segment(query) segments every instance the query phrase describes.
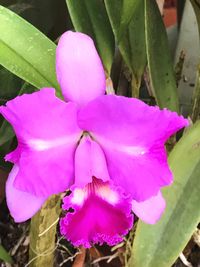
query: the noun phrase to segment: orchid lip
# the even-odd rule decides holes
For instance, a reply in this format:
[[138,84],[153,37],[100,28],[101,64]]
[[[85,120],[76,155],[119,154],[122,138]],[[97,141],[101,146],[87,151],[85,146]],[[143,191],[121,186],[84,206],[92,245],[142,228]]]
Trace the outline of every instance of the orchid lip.
[[79,205],[83,203],[88,196],[90,194],[94,194],[100,197],[105,200],[109,203],[113,205],[117,204],[119,200],[119,197],[117,193],[109,188],[108,183],[103,183],[100,179],[93,177],[93,179],[91,183],[87,184],[84,189],[80,189],[78,188],[74,189],[74,191],[73,196],[71,200],[73,204],[75,204]]
[[[105,242],[109,245],[115,245],[123,240],[123,236],[127,234],[133,223],[133,216],[131,213],[131,199],[126,196],[117,188],[109,182],[105,182],[93,176],[92,182],[87,184],[84,188],[74,188],[69,196],[64,198],[62,208],[67,211],[66,216],[62,218],[60,224],[61,232],[68,240],[72,242],[74,246],[79,246],[81,245],[88,248],[97,243],[101,245]],[[71,207],[73,211],[69,211]]]

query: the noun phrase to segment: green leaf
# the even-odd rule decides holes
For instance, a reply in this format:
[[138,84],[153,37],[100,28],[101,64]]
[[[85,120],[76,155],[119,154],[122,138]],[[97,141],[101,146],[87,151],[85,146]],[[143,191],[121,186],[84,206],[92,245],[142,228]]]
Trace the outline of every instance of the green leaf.
[[[144,8],[144,0],[126,1],[114,1],[106,0],[105,3],[106,7],[111,23],[115,37],[117,43],[124,60],[133,74],[133,78],[132,82],[134,91],[138,91],[140,86],[141,80],[146,64],[146,54],[145,39]],[[133,96],[138,94],[133,92]]]
[[145,0],[145,25],[146,43],[147,55],[149,71],[151,85],[158,104],[161,108],[165,107],[178,112],[179,110],[178,95],[176,85],[175,77],[173,69],[173,66],[169,49],[168,41],[165,27],[159,10],[157,4],[155,0],[149,1],[150,0]]
[[191,3],[193,7],[196,17],[198,25],[199,33],[199,38],[200,36],[200,14],[199,16],[200,12],[200,0],[190,0]]
[[74,26],[77,31],[83,32],[91,36],[95,42],[101,58],[102,58],[103,63],[107,73],[109,76],[113,60],[115,46],[114,42],[114,38],[110,23],[104,6],[103,1],[95,0],[66,0],[69,12]]
[[105,0],[105,4],[113,30],[116,39],[118,44],[127,29],[133,15],[137,13],[135,11],[137,8],[140,2],[139,0],[132,1],[126,0],[117,0],[119,1],[113,0]]
[[60,92],[58,84],[56,80],[55,67],[55,51],[56,45],[38,30],[26,21],[11,11],[7,9],[0,5],[0,64],[21,78],[38,88],[45,87],[53,87],[57,89],[58,93]]
[[199,181],[200,173],[200,122],[198,122],[190,129],[186,133],[176,145],[170,154],[169,159],[169,164],[173,174],[174,174],[174,183],[169,187],[163,189],[163,194],[167,204],[165,212],[159,222],[155,225],[148,225],[140,221],[139,222],[136,231],[136,235],[134,241],[132,253],[132,257],[130,261],[130,266],[141,267],[153,267],[157,266],[162,267],[168,267],[173,264],[183,250],[193,233],[200,220],[200,185]]
[[0,259],[1,259],[6,262],[11,263],[12,263],[12,258],[11,257],[8,253],[3,247],[4,246],[0,245]]

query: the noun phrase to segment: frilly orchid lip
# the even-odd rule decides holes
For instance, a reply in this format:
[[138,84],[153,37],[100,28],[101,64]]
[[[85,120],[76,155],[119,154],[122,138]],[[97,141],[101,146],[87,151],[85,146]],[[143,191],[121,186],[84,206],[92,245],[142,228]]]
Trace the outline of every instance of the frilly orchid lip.
[[[76,245],[81,244],[89,246],[95,242],[112,244],[119,242],[124,234],[130,229],[132,221],[130,210],[131,202],[133,211],[146,222],[154,223],[158,220],[164,209],[165,203],[159,190],[172,182],[172,174],[167,163],[167,156],[164,145],[167,139],[177,131],[188,125],[188,121],[176,113],[165,109],[161,110],[157,107],[151,107],[137,99],[105,94],[105,76],[102,64],[91,38],[83,33],[66,32],[61,36],[56,52],[56,73],[66,102],[56,98],[54,88],[44,88],[37,92],[30,94],[25,94],[7,102],[6,106],[0,106],[0,112],[12,125],[18,140],[18,146],[14,151],[7,155],[5,159],[15,163],[14,167],[8,179],[6,187],[8,208],[16,221],[22,221],[30,218],[50,195],[62,192],[69,188],[73,189],[72,195],[64,203],[68,202],[74,205],[73,200],[77,198],[78,208],[75,213],[61,220],[61,232]],[[93,194],[88,194],[80,203],[83,192],[88,185],[94,183],[93,177],[98,180],[99,188],[107,187],[106,192],[110,191],[112,185],[121,202],[117,203],[110,203],[108,198],[102,198],[95,189]],[[83,227],[88,219],[89,222],[84,236],[75,228],[71,234],[71,226],[76,226],[77,222]],[[120,215],[124,220],[111,229],[106,221],[113,224]],[[89,218],[96,209],[103,219],[97,218],[93,221]],[[31,203],[29,210],[25,212],[23,203],[27,201]],[[118,203],[122,203],[127,212],[119,211]],[[155,212],[150,214],[148,208],[154,206]],[[120,188],[125,198],[116,190]],[[82,190],[82,194],[77,194],[77,190]],[[89,132],[88,136],[82,134]]]
[[71,196],[65,197],[63,201],[64,203],[62,209],[67,210],[72,207],[74,211],[72,213],[68,212],[66,216],[60,220],[61,233],[76,246],[82,245],[88,248],[97,243],[101,244],[105,242],[110,245],[114,245],[122,241],[124,236],[132,226],[133,222],[133,217],[131,214],[131,200],[119,192],[116,188],[112,188],[109,184],[109,182],[103,182],[100,180],[93,177],[92,182],[87,184],[83,189],[79,188],[74,189]]

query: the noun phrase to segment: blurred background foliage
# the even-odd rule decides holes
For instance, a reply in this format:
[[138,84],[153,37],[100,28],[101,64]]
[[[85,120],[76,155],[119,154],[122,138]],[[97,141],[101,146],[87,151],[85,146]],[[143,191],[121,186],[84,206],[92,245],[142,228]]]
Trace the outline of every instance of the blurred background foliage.
[[[0,10],[0,75],[0,105],[20,94],[32,92],[46,86],[51,86],[57,89],[57,95],[61,97],[59,85],[56,80],[54,63],[56,44],[61,34],[67,30],[74,30],[86,33],[93,38],[103,63],[108,80],[108,91],[114,87],[115,93],[131,97],[138,97],[150,105],[158,105],[162,108],[167,108],[187,116],[191,119],[191,127],[177,143],[181,135],[172,138],[168,143],[168,148],[173,149],[169,157],[169,163],[175,177],[175,183],[162,191],[167,201],[167,209],[163,217],[157,225],[149,226],[139,221],[133,231],[127,238],[123,245],[123,249],[116,248],[117,254],[113,264],[99,261],[96,266],[120,266],[153,267],[186,266],[199,266],[200,262],[199,241],[194,241],[200,239],[198,225],[200,218],[200,185],[199,181],[200,173],[200,126],[199,122],[200,104],[200,47],[199,43],[200,29],[200,0],[179,0],[175,1],[153,0],[50,0],[2,0]],[[3,160],[4,156],[16,146],[16,139],[10,125],[1,118],[0,123],[0,166],[4,173],[1,177],[0,200],[4,199],[4,184],[11,165]],[[10,229],[5,230],[5,224],[10,222],[13,233],[14,224],[9,217],[0,212],[0,240],[13,257],[17,265],[12,266],[24,266],[24,262],[28,260],[27,248],[24,252],[25,256],[13,252],[14,243],[5,241]],[[99,258],[106,252],[96,248],[98,252],[90,251],[90,256],[87,267],[91,265],[91,258]],[[0,247],[0,256],[4,261],[11,262],[11,259],[3,247]],[[72,262],[67,262],[61,266],[72,266]],[[5,199],[0,209],[5,209]],[[15,240],[14,236],[10,234],[10,239]],[[51,237],[51,243],[56,241]],[[56,266],[60,266],[59,259]]]

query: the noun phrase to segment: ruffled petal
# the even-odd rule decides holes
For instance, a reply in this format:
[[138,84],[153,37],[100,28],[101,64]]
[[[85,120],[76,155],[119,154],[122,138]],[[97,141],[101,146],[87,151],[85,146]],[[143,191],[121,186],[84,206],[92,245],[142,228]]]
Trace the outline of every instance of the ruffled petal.
[[78,103],[79,105],[83,105],[101,95],[105,93],[105,76],[103,67],[99,56],[95,48],[93,41],[90,37],[85,34],[81,33],[68,31],[62,35],[59,41],[58,46],[56,52],[56,68],[57,78],[62,90],[65,99],[74,102]]
[[94,140],[98,142],[105,153],[109,174],[114,183],[119,185],[124,188],[125,192],[129,192],[136,201],[143,201],[157,194],[161,186],[169,185],[172,181],[172,175],[167,163],[167,156],[165,151],[164,144],[170,136],[183,127],[188,125],[188,121],[176,113],[165,109],[161,110],[157,107],[151,107],[137,99],[123,97],[111,95],[102,96],[92,101],[79,112],[78,117],[78,123],[81,128],[90,132]]
[[33,216],[41,207],[45,201],[47,199],[43,197],[37,197],[33,195],[23,191],[16,189],[13,183],[18,173],[19,169],[20,168],[16,165],[15,165],[10,173],[6,183],[6,195],[7,205],[13,218],[14,218],[15,222],[22,222],[27,220]]
[[100,146],[95,142],[88,136],[83,136],[78,147],[77,148],[75,154],[75,186],[78,187],[82,187],[86,185],[87,183],[91,183],[92,182],[92,178],[93,176],[97,178],[102,179],[102,181],[107,181],[110,179],[107,168],[106,160],[103,152]]
[[32,94],[27,94],[18,97],[8,102],[6,106],[0,106],[0,113],[10,122],[14,129],[18,140],[18,146],[15,151],[7,155],[6,159],[14,163],[18,163],[19,171],[15,179],[14,184],[17,189],[28,192],[35,195],[44,197],[64,191],[72,184],[74,177],[74,155],[77,144],[82,132],[77,125],[77,109],[75,104],[71,103],[66,103],[56,98],[54,89],[46,88]]
[[115,188],[111,188],[108,182],[104,183],[100,179],[93,178],[93,182],[89,184],[83,189],[75,189],[71,195],[64,198],[63,210],[67,210],[71,208],[75,211],[72,213],[68,212],[65,217],[61,219],[60,226],[61,234],[65,236],[75,246],[83,245],[84,247],[88,248],[97,243],[101,245],[104,242],[111,246],[122,241],[124,234],[125,236],[132,226],[133,222],[133,217],[131,214],[131,200],[123,195]]
[[151,197],[150,199],[146,200],[143,202],[138,202],[134,200],[132,202],[132,209],[135,214],[143,221],[146,223],[151,224],[155,224],[160,218],[165,209],[166,205],[165,200],[162,195],[160,191],[159,192],[156,196]]

